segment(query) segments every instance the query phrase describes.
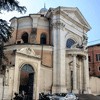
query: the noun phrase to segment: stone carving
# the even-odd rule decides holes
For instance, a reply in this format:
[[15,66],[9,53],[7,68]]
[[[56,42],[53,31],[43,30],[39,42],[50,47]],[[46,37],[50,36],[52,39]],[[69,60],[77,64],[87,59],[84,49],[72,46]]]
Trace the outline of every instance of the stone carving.
[[76,43],[74,45],[73,44],[71,48],[77,48],[82,49],[86,49],[88,40],[88,38],[86,34],[83,34],[83,37],[82,44]]
[[17,52],[20,53],[30,56],[34,56],[35,57],[40,58],[40,55],[36,55],[33,49],[31,48],[29,48],[25,47],[27,48],[18,49]]
[[72,45],[71,48],[76,48],[83,49],[83,45],[78,44],[80,43],[76,43]]
[[79,47],[81,47],[85,50],[87,46],[88,38],[86,34],[83,34],[83,38],[82,43]]
[[59,29],[64,29],[65,25],[64,23],[60,21],[56,21],[56,22],[52,24],[54,28]]
[[87,45],[88,39],[87,35],[85,34],[83,34],[83,42],[82,43],[85,47]]

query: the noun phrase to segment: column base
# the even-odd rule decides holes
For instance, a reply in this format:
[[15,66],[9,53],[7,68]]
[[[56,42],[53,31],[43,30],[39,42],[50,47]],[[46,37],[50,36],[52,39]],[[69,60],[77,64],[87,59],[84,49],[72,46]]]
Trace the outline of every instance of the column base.
[[74,92],[72,93],[79,94],[79,90],[76,89],[71,91]]
[[66,86],[58,85],[54,85],[56,86],[52,86],[52,93],[67,93]]
[[89,87],[88,89],[84,91],[84,94],[91,94],[91,89]]

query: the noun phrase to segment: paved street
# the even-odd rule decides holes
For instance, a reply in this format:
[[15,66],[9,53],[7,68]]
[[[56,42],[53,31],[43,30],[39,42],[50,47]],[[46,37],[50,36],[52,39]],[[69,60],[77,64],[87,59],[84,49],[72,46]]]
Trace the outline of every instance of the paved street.
[[95,96],[91,94],[81,94],[77,95],[79,98],[79,100],[100,100],[100,96]]

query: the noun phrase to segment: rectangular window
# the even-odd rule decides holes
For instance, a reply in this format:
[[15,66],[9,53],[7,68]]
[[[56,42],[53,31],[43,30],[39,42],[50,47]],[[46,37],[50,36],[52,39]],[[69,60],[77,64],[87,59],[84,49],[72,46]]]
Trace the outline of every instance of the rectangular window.
[[88,58],[89,62],[91,62],[91,57],[89,55]]
[[96,61],[100,61],[100,54],[96,54]]

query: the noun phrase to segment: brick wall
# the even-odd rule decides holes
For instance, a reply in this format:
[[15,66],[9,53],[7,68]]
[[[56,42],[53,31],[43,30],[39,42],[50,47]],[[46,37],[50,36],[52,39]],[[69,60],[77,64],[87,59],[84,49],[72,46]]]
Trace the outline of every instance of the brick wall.
[[89,63],[90,73],[90,75],[95,76],[100,76],[100,70],[99,69],[100,65],[100,61],[96,61],[96,54],[100,54],[100,46],[96,45],[88,47],[88,56],[90,56],[90,60],[91,59]]

